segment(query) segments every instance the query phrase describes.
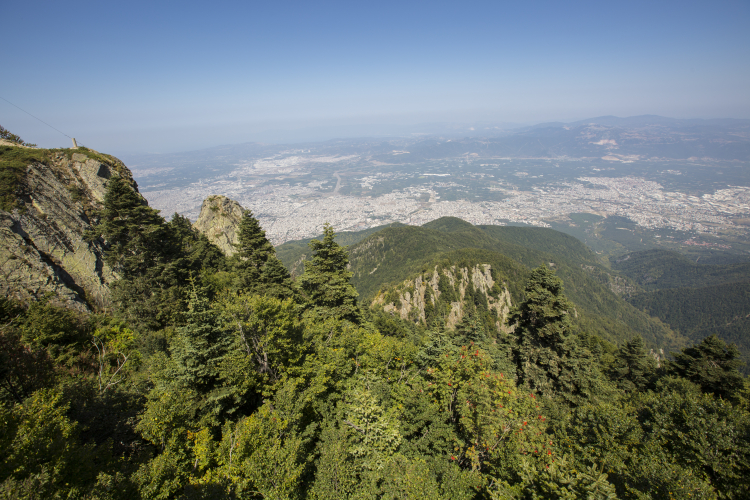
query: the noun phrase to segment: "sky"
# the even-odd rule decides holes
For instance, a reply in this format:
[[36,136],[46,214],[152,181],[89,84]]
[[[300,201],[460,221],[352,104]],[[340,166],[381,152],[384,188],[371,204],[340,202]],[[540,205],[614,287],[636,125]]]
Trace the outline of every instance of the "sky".
[[[71,137],[96,150],[121,155],[176,152],[247,141],[289,142],[351,136],[425,133],[447,127],[458,130],[483,123],[501,127],[550,121],[571,121],[603,115],[629,116],[651,114],[681,118],[750,118],[750,1],[735,1],[513,1],[319,1],[163,2],[41,1],[3,3],[3,64],[0,70],[0,124],[26,140],[47,147],[68,147]],[[24,110],[54,127],[57,131],[29,116]]]

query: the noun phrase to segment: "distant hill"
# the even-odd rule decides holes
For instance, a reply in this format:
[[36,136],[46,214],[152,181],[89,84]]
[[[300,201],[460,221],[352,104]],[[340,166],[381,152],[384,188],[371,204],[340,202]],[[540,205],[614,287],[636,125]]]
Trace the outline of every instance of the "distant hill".
[[647,292],[631,297],[630,303],[649,314],[659,318],[672,328],[690,339],[691,343],[697,343],[707,336],[715,334],[728,343],[735,343],[740,350],[742,359],[745,365],[741,370],[746,374],[750,373],[750,279],[749,281],[706,286],[697,288],[674,288]]
[[[290,271],[293,276],[297,276],[303,272],[301,265],[309,253],[309,248],[308,243],[314,239],[322,239],[322,234],[312,238],[290,241],[276,247],[276,252],[278,257]],[[337,233],[335,238],[337,243],[343,246],[350,246],[360,241],[370,235],[383,229],[391,227],[399,227],[404,225],[400,223],[392,223],[367,229],[360,231],[344,231]]]
[[[458,218],[444,217],[419,227],[411,226],[388,227],[371,234],[349,248],[353,283],[359,292],[363,301],[368,302],[381,293],[421,274],[428,275],[435,266],[461,262],[462,266],[469,268],[509,258],[521,265],[522,272],[516,271],[509,273],[515,278],[506,284],[514,303],[519,300],[528,270],[544,264],[556,269],[565,284],[566,294],[577,305],[578,323],[588,331],[617,344],[638,332],[652,345],[674,350],[684,344],[684,339],[672,332],[668,327],[629,304],[614,291],[623,285],[623,279],[613,274],[599,263],[594,254],[578,240],[566,234],[546,228],[494,226],[474,226]],[[299,251],[300,243],[279,245],[277,251],[284,264],[298,266]]]
[[736,343],[745,362],[744,373],[750,373],[750,263],[720,265],[697,264],[681,254],[663,250],[648,250],[629,254],[615,262],[613,267],[642,287],[644,291],[632,295],[628,300],[631,304],[649,314],[660,319],[693,342],[697,342],[714,333],[727,342]]
[[627,118],[607,117],[594,118],[572,123],[546,123],[519,129],[500,137],[476,138],[466,137],[461,139],[425,138],[407,145],[409,153],[393,157],[390,151],[384,152],[381,158],[376,150],[372,150],[373,158],[392,163],[409,163],[447,157],[457,157],[471,152],[483,157],[526,158],[601,157],[612,154],[623,156],[635,155],[645,158],[669,158],[673,159],[710,158],[721,160],[750,160],[750,141],[746,138],[750,129],[750,120],[683,120],[647,115]]
[[618,259],[611,267],[621,272],[643,287],[647,290],[688,287],[702,287],[737,282],[750,281],[750,263],[744,263],[724,265],[716,265],[698,264],[679,253],[666,250],[655,249],[631,253]]

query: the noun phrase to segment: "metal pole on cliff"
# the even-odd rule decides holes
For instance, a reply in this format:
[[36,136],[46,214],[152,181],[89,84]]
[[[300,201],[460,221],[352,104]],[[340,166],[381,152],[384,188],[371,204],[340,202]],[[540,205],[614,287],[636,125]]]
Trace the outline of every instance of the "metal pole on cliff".
[[75,138],[71,138],[72,140],[73,145],[73,149],[77,149],[77,143]]

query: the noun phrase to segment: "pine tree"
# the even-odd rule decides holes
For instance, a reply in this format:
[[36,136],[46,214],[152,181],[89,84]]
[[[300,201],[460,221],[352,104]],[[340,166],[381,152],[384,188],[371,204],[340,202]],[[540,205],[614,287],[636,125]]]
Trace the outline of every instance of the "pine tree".
[[349,259],[345,248],[335,242],[335,234],[331,224],[325,223],[323,241],[313,239],[308,245],[314,253],[311,261],[306,261],[304,274],[299,278],[299,286],[307,301],[314,311],[324,317],[334,317],[341,318],[356,322],[360,320],[361,315],[357,302],[358,293],[350,282],[352,274],[348,269]]
[[739,349],[733,344],[728,345],[714,334],[704,339],[701,343],[685,349],[680,353],[674,354],[675,360],[670,366],[670,370],[673,374],[687,379],[701,386],[704,392],[711,393],[725,399],[734,400],[738,398],[744,386],[743,378],[738,369],[742,364],[739,358]]
[[624,390],[630,392],[635,390],[639,391],[643,390],[648,386],[652,379],[656,368],[655,360],[647,353],[643,339],[640,335],[637,335],[622,346],[616,354],[612,369],[610,371],[610,378],[616,382]]
[[100,214],[100,222],[89,235],[103,236],[108,246],[104,259],[125,279],[143,276],[157,266],[172,258],[176,252],[176,246],[172,233],[158,211],[148,207],[144,199],[120,177],[114,177],[110,179],[104,201],[104,208]]
[[564,295],[563,284],[553,271],[542,265],[531,273],[525,289],[525,299],[509,316],[509,324],[515,326],[516,342],[513,351],[519,384],[548,397],[560,396],[574,405],[596,393],[600,375],[592,354],[582,345],[574,331],[569,312],[574,307]]
[[256,294],[265,294],[280,298],[287,298],[292,296],[292,283],[288,272],[275,255],[275,249],[266,236],[258,220],[250,210],[246,210],[240,223],[238,230],[237,254],[235,256],[235,267],[238,273],[238,287],[243,291]]
[[513,312],[509,318],[509,324],[514,325],[518,344],[514,350],[519,385],[525,385],[535,390],[549,395],[555,392],[555,382],[559,376],[562,347],[573,329],[568,312],[572,307],[564,295],[561,280],[543,264],[532,272],[525,289],[525,299]]
[[280,260],[273,254],[267,261],[261,270],[261,281],[265,287],[264,294],[281,299],[290,298],[294,296],[293,282],[289,273]]
[[238,242],[235,246],[237,250],[237,256],[249,266],[251,266],[259,272],[263,265],[275,252],[273,246],[267,238],[264,230],[262,229],[258,220],[250,210],[245,210],[238,229]]
[[172,229],[156,211],[148,206],[145,200],[127,183],[119,177],[112,177],[109,182],[99,223],[85,234],[90,239],[104,238],[106,244],[104,259],[119,275],[120,279],[112,285],[112,300],[131,325],[157,330],[167,324],[176,322],[184,309],[185,299],[182,287],[186,285],[186,274],[182,268],[180,243]]
[[471,343],[481,345],[483,348],[489,341],[486,329],[477,312],[467,312],[456,326],[455,330],[456,334],[456,342],[460,344],[467,344]]
[[219,379],[219,366],[231,343],[231,336],[222,331],[218,323],[218,315],[210,306],[205,296],[194,288],[190,294],[189,308],[187,314],[187,324],[179,329],[171,342],[170,349],[175,371],[172,375],[174,379],[184,385],[200,391],[210,391]]

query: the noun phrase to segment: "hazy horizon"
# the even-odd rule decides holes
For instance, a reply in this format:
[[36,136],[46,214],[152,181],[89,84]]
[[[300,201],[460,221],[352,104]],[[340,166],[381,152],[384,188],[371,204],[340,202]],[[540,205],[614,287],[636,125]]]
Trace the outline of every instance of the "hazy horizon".
[[[0,96],[94,149],[119,154],[168,153],[253,141],[280,142],[318,141],[340,137],[406,135],[482,125],[499,128],[553,121],[569,122],[605,115],[624,117],[650,114],[678,118],[750,118],[750,31],[750,4],[742,1],[704,2],[631,2],[619,5],[584,2],[566,5],[551,1],[520,5],[491,2],[383,2],[361,5],[346,2],[253,4],[224,2],[207,7],[198,2],[109,4],[75,1],[64,4],[33,1],[6,5],[6,74],[0,83]],[[68,147],[70,140],[0,99],[0,125],[44,147]]]

